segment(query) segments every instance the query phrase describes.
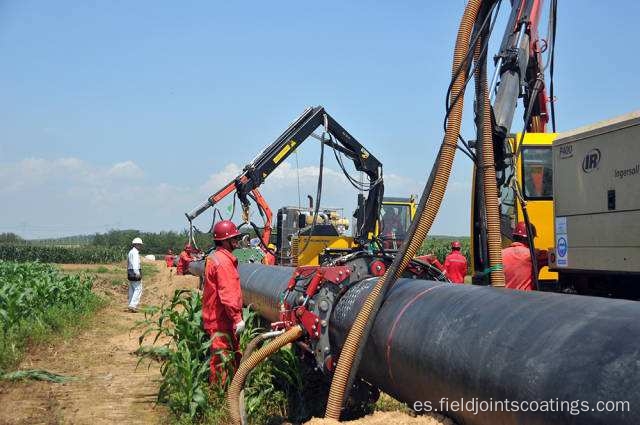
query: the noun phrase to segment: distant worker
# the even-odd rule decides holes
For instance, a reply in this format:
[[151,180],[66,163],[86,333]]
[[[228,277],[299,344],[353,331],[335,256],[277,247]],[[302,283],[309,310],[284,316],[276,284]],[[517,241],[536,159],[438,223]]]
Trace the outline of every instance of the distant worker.
[[129,281],[128,298],[128,310],[132,312],[137,312],[143,289],[141,268],[140,251],[143,245],[141,238],[137,237],[132,240],[132,249],[128,252],[127,271],[127,276]]
[[439,261],[437,257],[432,253],[428,253],[428,254],[420,256],[417,256],[416,259],[427,263],[432,266],[433,266],[442,272],[445,270],[443,266]]
[[446,276],[448,277],[451,282],[462,284],[466,275],[468,267],[466,257],[461,252],[461,245],[459,241],[453,241],[451,244],[451,253],[446,257],[444,267]]
[[177,270],[176,274],[181,275],[188,274],[189,270],[189,263],[193,260],[192,253],[193,252],[192,247],[190,243],[186,243],[183,250],[180,254],[178,260],[177,266]]
[[228,220],[218,221],[214,227],[213,233],[216,249],[206,259],[204,282],[202,315],[204,327],[211,337],[212,343],[211,347],[212,355],[210,363],[211,373],[210,382],[215,383],[223,383],[227,381],[227,376],[223,359],[233,356],[232,366],[237,369],[241,355],[239,349],[239,334],[246,328],[242,316],[242,307],[243,303],[239,277],[237,269],[238,259],[231,254],[239,245],[240,233],[234,223]]
[[171,268],[174,267],[174,254],[171,248],[167,252],[167,253],[164,258],[166,263],[167,268]]
[[[528,291],[533,290],[533,270],[529,245],[529,237],[525,222],[518,222],[512,234],[513,238],[513,243],[508,247],[502,250],[502,256],[505,279],[505,285],[507,288]],[[535,250],[537,259],[538,269],[547,265],[546,256],[546,250]],[[537,234],[535,226],[531,225],[534,240]]]
[[173,275],[173,270],[175,257],[173,253],[172,249],[168,249],[167,253],[164,258],[166,263],[166,267],[169,268],[170,274],[170,279],[172,279]]
[[273,244],[269,244],[268,246],[269,250],[267,251],[266,252],[262,260],[262,263],[266,265],[275,265],[276,263],[276,259],[275,255],[274,255],[277,250],[275,245]]

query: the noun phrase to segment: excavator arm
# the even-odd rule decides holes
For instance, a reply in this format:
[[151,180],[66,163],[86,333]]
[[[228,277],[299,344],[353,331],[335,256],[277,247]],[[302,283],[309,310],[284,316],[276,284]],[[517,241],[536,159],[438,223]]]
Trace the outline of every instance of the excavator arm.
[[[360,243],[364,243],[375,230],[384,191],[382,176],[382,164],[372,155],[321,106],[308,108],[272,143],[243,168],[242,173],[186,215],[190,223],[197,217],[235,191],[243,207],[243,220],[248,221],[249,198],[253,198],[265,214],[267,222],[271,223],[271,213],[266,203],[257,190],[270,174],[292,154],[305,140],[314,135],[314,131],[321,127],[333,137],[327,139],[321,138],[322,143],[352,160],[356,169],[367,175],[370,189],[366,200],[362,199],[359,205],[356,229],[354,237]],[[265,245],[269,242],[263,233],[262,239]],[[265,226],[265,233],[270,231]]]

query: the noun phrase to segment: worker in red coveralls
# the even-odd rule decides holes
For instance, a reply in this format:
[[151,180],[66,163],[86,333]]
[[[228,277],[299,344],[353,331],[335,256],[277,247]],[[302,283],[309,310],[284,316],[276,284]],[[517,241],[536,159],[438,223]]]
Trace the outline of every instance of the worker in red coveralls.
[[192,247],[190,243],[186,243],[183,250],[180,254],[178,259],[177,268],[177,275],[181,275],[188,274],[189,268],[188,270],[189,263],[193,260],[192,253]]
[[[505,279],[505,287],[512,289],[528,291],[533,290],[533,270],[529,245],[529,239],[526,224],[523,222],[518,222],[513,232],[513,243],[508,247],[502,250],[502,256]],[[546,254],[546,250],[535,250],[537,259],[538,269],[547,265]],[[533,238],[537,237],[535,226],[531,225]]]
[[173,267],[174,259],[174,255],[172,250],[170,248],[167,252],[167,253],[164,258],[166,263],[167,268],[171,268]]
[[167,253],[164,258],[166,263],[167,268],[169,268],[170,272],[170,277],[171,279],[173,275],[174,259],[174,255],[172,249],[168,249]]
[[448,277],[451,282],[460,284],[464,283],[464,278],[466,275],[468,266],[466,257],[461,252],[461,245],[459,241],[453,241],[451,244],[451,253],[446,257],[444,267],[446,276]]
[[244,330],[245,324],[242,317],[242,296],[237,268],[239,262],[232,254],[233,250],[238,248],[240,233],[234,223],[228,220],[217,222],[213,231],[216,250],[207,257],[205,268],[202,315],[204,327],[212,339],[212,355],[210,364],[211,372],[210,382],[226,384],[228,378],[227,369],[223,366],[224,358],[231,358],[230,364],[235,370],[239,365],[240,356],[239,345],[239,334]]
[[428,253],[430,254],[419,256],[417,256],[416,259],[425,262],[430,265],[433,266],[442,272],[444,272],[444,268],[437,258],[433,253]]
[[262,260],[262,263],[266,265],[275,265],[276,263],[276,258],[274,254],[276,251],[276,247],[273,243],[268,245],[269,250],[266,251],[264,256]]

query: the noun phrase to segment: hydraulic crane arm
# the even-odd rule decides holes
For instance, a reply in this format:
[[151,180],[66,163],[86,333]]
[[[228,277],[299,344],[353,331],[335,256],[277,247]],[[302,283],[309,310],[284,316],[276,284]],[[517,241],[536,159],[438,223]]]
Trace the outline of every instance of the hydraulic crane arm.
[[[187,214],[187,219],[191,222],[209,208],[215,205],[231,193],[236,192],[243,206],[244,220],[248,220],[247,214],[249,203],[248,197],[252,192],[255,198],[260,199],[259,193],[255,196],[258,188],[273,171],[281,164],[319,127],[323,127],[332,137],[321,142],[352,160],[357,170],[366,174],[369,180],[369,191],[368,196],[359,207],[359,212],[356,225],[355,239],[361,243],[367,240],[370,233],[374,232],[380,209],[384,190],[382,178],[382,164],[336,121],[326,111],[323,106],[309,107],[270,145],[248,164],[243,169],[242,173],[213,195],[205,202]],[[266,202],[258,203],[261,208],[265,209]]]
[[493,112],[495,119],[495,131],[497,136],[504,140],[510,131],[519,96],[524,98],[525,113],[533,101],[531,117],[527,130],[538,132],[544,132],[548,120],[546,91],[544,85],[544,70],[541,54],[544,45],[538,37],[538,28],[543,0],[512,0],[512,11],[502,41],[500,51],[496,58],[496,69],[491,82],[490,91],[493,95],[497,85],[497,90],[493,104]]
[[[545,71],[541,53],[547,48],[547,41],[539,39],[538,28],[544,0],[511,0],[511,11],[501,43],[499,52],[495,57],[495,70],[489,86],[489,92],[491,96],[491,130],[493,145],[496,180],[499,192],[510,192],[514,173],[513,168],[519,154],[521,141],[525,132],[545,132],[549,117],[547,109],[548,100],[545,89],[544,76]],[[476,167],[473,206],[473,232],[472,241],[474,257],[474,267],[478,273],[489,267],[487,220],[482,176],[485,171],[482,167]],[[509,138],[519,97],[523,99],[524,113],[524,126],[520,138],[512,145]],[[500,230],[503,236],[511,236],[511,221],[500,216]],[[552,13],[555,14],[555,0],[552,0]]]

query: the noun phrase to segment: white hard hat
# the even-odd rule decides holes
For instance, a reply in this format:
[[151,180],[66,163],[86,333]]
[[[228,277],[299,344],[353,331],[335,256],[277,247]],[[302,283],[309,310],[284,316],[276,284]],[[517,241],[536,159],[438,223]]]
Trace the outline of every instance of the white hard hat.
[[142,245],[143,243],[142,239],[138,237],[137,237],[133,239],[132,244],[138,244]]

